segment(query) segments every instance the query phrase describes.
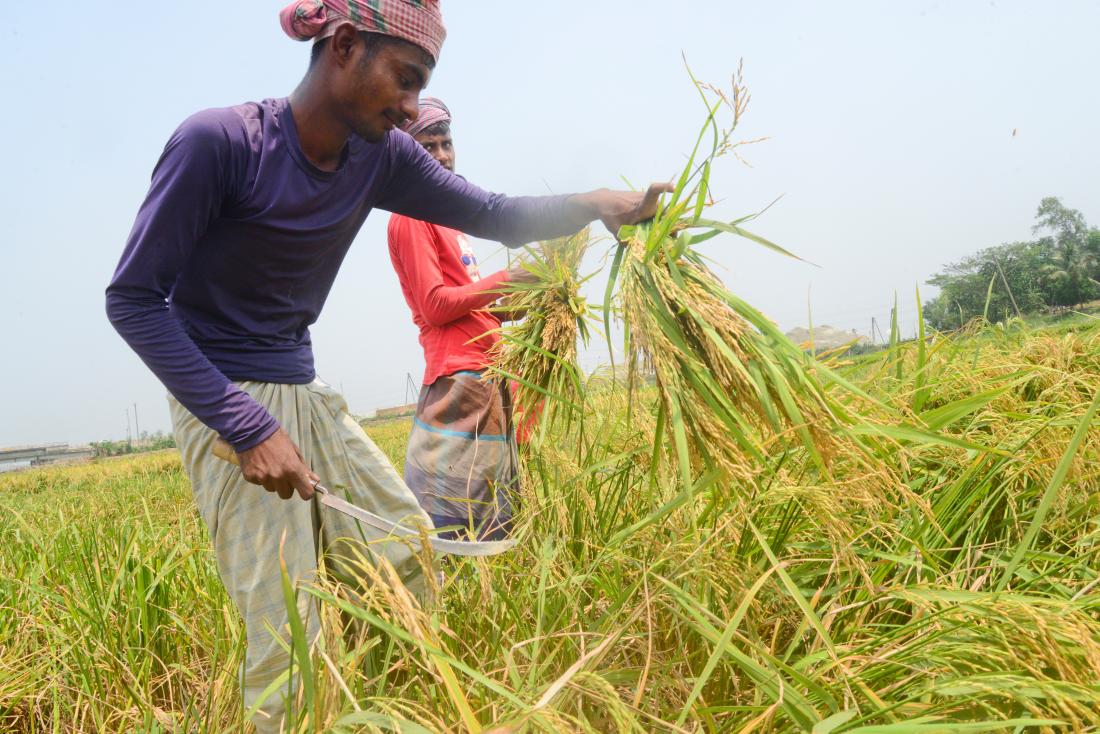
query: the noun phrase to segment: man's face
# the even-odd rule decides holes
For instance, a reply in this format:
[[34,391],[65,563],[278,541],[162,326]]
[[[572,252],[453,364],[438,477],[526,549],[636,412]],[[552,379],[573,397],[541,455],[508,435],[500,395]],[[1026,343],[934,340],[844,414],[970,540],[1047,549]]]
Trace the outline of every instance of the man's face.
[[338,96],[346,124],[359,136],[369,142],[379,142],[387,132],[418,116],[418,94],[426,86],[432,71],[426,62],[426,53],[411,43],[385,42],[368,54],[363,38],[354,33],[343,39],[338,36],[333,40],[345,42],[347,55]]
[[452,137],[450,133],[439,135],[417,135],[415,139],[437,162],[449,171],[454,172],[455,168],[455,155]]

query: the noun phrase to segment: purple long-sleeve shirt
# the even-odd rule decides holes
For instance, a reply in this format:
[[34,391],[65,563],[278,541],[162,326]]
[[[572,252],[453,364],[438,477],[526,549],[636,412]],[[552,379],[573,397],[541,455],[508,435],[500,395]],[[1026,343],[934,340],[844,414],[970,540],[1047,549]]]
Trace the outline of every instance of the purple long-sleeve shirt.
[[514,245],[570,233],[582,226],[567,215],[566,197],[509,197],[484,191],[442,168],[409,135],[393,130],[375,145],[352,136],[338,171],[328,173],[312,165],[302,152],[288,101],[284,98],[200,112],[187,119],[172,135],[153,172],[152,182],[106,295],[107,313],[116,329],[180,403],[239,450],[251,449],[279,428],[267,410],[232,383],[243,379],[301,385],[315,378],[309,326],[316,321],[349,246],[372,208],[376,207]]

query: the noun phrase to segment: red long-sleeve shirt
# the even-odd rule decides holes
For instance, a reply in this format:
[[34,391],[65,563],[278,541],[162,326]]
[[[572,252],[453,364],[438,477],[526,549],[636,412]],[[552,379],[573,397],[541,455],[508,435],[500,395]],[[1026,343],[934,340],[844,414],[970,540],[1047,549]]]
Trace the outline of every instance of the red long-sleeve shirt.
[[484,309],[500,297],[499,287],[508,280],[507,270],[502,270],[480,279],[476,260],[464,235],[456,230],[395,214],[388,221],[388,239],[390,256],[414,322],[420,330],[420,342],[424,350],[426,367],[422,383],[429,386],[439,377],[463,370],[482,370],[491,363],[490,350],[499,340],[500,319]]

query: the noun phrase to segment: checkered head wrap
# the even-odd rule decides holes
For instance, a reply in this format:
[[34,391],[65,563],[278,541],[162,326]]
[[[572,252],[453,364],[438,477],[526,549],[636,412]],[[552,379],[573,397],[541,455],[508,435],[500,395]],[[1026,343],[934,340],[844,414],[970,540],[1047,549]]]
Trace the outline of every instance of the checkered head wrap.
[[401,128],[410,135],[415,137],[430,127],[440,122],[450,123],[452,119],[450,111],[442,101],[433,97],[421,97],[419,101],[419,112],[416,121],[407,121]]
[[280,23],[287,35],[298,41],[312,40],[318,41],[333,35],[340,23],[352,23],[358,30],[388,35],[406,40],[424,49],[437,61],[446,33],[439,7],[439,0],[294,0],[280,12]]

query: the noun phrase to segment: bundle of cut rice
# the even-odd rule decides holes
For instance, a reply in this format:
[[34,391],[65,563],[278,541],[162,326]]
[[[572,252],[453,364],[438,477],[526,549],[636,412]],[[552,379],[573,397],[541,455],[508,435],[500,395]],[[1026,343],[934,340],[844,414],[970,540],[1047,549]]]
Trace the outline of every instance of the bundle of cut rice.
[[652,369],[659,395],[658,431],[669,430],[686,475],[694,475],[707,467],[716,467],[745,480],[765,463],[772,439],[781,434],[795,434],[820,468],[825,468],[834,443],[835,429],[845,416],[816,378],[813,362],[761,313],[728,291],[689,244],[681,247],[669,236],[660,241],[660,219],[652,224],[629,229],[618,273],[619,298],[626,330],[627,353],[632,385],[637,384],[639,370]]
[[[630,385],[637,385],[640,370],[652,369],[659,397],[656,441],[671,438],[685,485],[701,472],[714,468],[734,477],[747,479],[766,464],[778,437],[794,437],[825,475],[830,458],[850,421],[842,405],[827,393],[820,378],[828,372],[787,339],[774,323],[729,291],[711,271],[696,246],[721,233],[735,234],[792,257],[786,250],[741,228],[750,216],[725,224],[701,216],[711,197],[709,185],[711,165],[716,158],[737,148],[731,137],[749,97],[736,76],[731,97],[709,86],[699,85],[710,113],[674,190],[652,221],[622,228],[608,291],[608,315],[616,284],[624,326]],[[732,110],[732,125],[721,133],[715,118],[720,110]],[[708,133],[712,144],[709,153],[699,155]]]
[[495,359],[494,369],[501,377],[516,382],[515,402],[517,423],[528,422],[545,411],[544,420],[552,421],[573,415],[583,401],[583,384],[577,364],[577,339],[587,343],[590,332],[589,321],[591,317],[586,300],[580,292],[582,283],[590,277],[579,277],[578,272],[582,258],[589,245],[589,230],[585,228],[572,236],[544,242],[528,249],[523,267],[538,278],[534,283],[511,283],[507,285],[504,310],[524,317],[522,321],[503,328]]

